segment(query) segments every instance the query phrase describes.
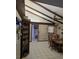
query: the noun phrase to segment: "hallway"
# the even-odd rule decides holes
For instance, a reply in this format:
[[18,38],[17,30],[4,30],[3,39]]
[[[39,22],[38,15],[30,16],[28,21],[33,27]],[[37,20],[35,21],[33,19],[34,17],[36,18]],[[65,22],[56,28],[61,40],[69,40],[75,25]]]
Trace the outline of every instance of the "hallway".
[[56,52],[58,51],[53,50],[52,51],[50,47],[49,49],[48,42],[31,42],[30,45],[30,53],[27,57],[21,58],[24,59],[63,59],[63,54],[61,53]]
[[[54,45],[55,48],[59,51],[63,51],[63,7],[58,6],[60,5],[54,5],[52,2],[52,6],[49,0],[43,0],[43,4],[42,1],[32,0],[16,0],[16,9],[17,13],[16,17],[18,18],[18,22],[21,17],[20,24],[21,24],[17,30],[18,33],[20,29],[21,33],[21,34],[20,38],[21,36],[20,42],[22,43],[18,44],[21,48],[17,52],[19,51],[20,52],[20,56],[19,54],[16,54],[20,57],[17,59],[22,59],[20,58],[25,59],[63,59],[63,54],[61,53],[59,53],[53,49],[49,48],[48,42],[45,41],[50,41],[50,48],[51,47]],[[56,1],[54,0],[55,4],[59,4],[59,1],[59,0]],[[44,2],[46,1],[50,3],[48,3]],[[61,0],[60,2],[63,3]],[[62,4],[61,4],[62,6],[64,5]],[[54,44],[53,42],[53,41],[55,42]]]

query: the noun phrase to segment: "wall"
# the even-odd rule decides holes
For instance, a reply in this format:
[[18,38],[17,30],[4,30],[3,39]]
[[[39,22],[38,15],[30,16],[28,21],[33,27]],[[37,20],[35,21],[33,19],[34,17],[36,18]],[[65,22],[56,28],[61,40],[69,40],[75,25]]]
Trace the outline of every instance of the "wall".
[[48,29],[48,33],[53,33],[54,31],[54,26],[52,25],[51,27],[49,24]]
[[51,27],[49,24],[48,28],[48,32],[50,33],[57,32],[55,33],[59,34],[60,38],[63,38],[63,33],[62,35],[63,31],[63,24],[57,23],[56,24],[58,25],[54,26],[52,25]]
[[17,10],[16,11],[16,17],[20,18],[18,19],[21,20],[22,20]]
[[45,25],[39,24],[39,41],[49,40],[48,39],[48,25]]
[[63,36],[62,31],[63,33],[63,24],[59,24],[57,27],[57,32],[60,36],[61,39]]
[[63,33],[62,35],[63,29],[63,24],[57,23],[58,24],[54,27],[54,31],[58,33],[56,34],[59,34],[60,38],[63,38]]
[[[20,39],[17,38],[17,33],[16,35],[16,59],[20,59]],[[17,16],[19,20],[22,20],[17,10],[16,11],[16,18]],[[17,30],[17,25],[16,28]]]

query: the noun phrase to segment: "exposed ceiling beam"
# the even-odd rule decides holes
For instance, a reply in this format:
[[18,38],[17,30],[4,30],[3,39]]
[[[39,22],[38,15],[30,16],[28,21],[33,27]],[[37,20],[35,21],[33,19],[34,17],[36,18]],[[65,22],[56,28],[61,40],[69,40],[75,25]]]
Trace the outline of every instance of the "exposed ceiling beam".
[[25,15],[25,7],[24,0],[16,0],[16,8],[18,12],[22,19],[23,19],[23,18]]
[[62,22],[55,19],[39,11],[27,5],[24,5],[27,7],[43,15],[49,18],[62,24],[64,24]]
[[46,10],[62,18],[64,17],[60,15],[55,12],[52,11],[40,4],[34,1],[31,1],[45,9]]
[[47,19],[34,13],[28,10],[26,10],[24,11],[30,12],[30,13],[35,15],[41,18],[54,24],[54,22]]
[[49,25],[54,25],[56,24],[49,23],[37,22],[29,22],[32,23],[38,24]]

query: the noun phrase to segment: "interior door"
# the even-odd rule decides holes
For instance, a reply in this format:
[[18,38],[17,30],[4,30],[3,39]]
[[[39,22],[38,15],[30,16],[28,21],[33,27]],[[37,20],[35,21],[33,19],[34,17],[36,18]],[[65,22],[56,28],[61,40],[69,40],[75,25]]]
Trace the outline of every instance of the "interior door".
[[48,39],[48,25],[40,24],[39,25],[39,41],[49,40]]
[[29,43],[30,33],[29,35],[30,31],[30,21],[24,20],[22,20],[21,33],[22,33],[21,40],[21,58],[27,56],[29,53]]

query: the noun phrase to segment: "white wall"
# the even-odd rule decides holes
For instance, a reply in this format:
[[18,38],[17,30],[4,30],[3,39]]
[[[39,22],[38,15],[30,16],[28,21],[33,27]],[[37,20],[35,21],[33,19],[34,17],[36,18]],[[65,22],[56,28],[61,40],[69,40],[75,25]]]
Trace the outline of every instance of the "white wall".
[[53,33],[54,31],[54,26],[50,26],[49,24],[48,29],[49,34],[50,33]]
[[48,32],[50,33],[57,32],[55,33],[59,34],[60,38],[63,38],[63,34],[60,32],[63,32],[63,24],[57,23],[57,27],[52,25],[53,26],[48,26]]
[[57,34],[59,34],[60,38],[63,38],[63,34],[60,32],[63,32],[63,24],[57,23],[57,26],[55,26],[54,31],[56,31]]
[[57,32],[60,36],[61,39],[63,36],[64,35],[60,32],[63,32],[63,24],[59,24],[57,27]]
[[[17,33],[16,35],[16,59],[20,59],[20,39],[17,38]],[[20,18],[18,19],[21,20],[21,18],[17,10],[16,11],[16,17]],[[17,30],[17,25],[16,28]]]
[[44,40],[48,40],[48,25],[45,25],[39,24],[39,39],[40,41]]

